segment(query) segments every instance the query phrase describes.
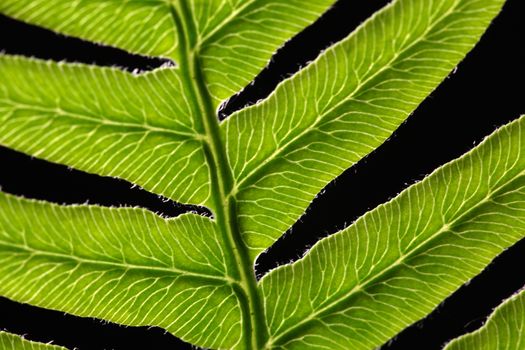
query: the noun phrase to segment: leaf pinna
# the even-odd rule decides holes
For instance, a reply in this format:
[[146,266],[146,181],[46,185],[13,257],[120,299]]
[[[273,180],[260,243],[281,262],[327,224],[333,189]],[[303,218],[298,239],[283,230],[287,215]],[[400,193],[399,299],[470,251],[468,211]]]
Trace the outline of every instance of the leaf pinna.
[[[0,193],[0,295],[24,303],[133,326],[158,326],[199,347],[218,349],[374,349],[433,310],[443,299],[480,272],[494,257],[525,236],[525,117],[502,127],[466,155],[442,167],[389,202],[373,210],[342,231],[318,242],[301,260],[275,269],[258,281],[254,273],[254,260],[298,220],[316,195],[332,180],[383,143],[468,53],[503,6],[504,0],[394,0],[292,77],[283,81],[269,97],[220,121],[217,114],[220,104],[247,85],[268,63],[276,49],[328,10],[333,0],[127,0],[123,1],[1,0],[0,13],[62,33],[144,55],[166,58],[174,62],[148,73],[135,74],[112,68],[0,55],[0,144],[33,156],[95,174],[121,178],[177,202],[207,207],[214,215],[210,218],[190,212],[169,220],[141,208],[113,208],[90,205],[63,206]],[[40,345],[0,332],[0,344],[7,349],[60,349],[53,345]],[[462,341],[461,349],[475,349],[474,340]],[[487,329],[507,315],[501,311]],[[507,318],[523,317],[521,309]]]

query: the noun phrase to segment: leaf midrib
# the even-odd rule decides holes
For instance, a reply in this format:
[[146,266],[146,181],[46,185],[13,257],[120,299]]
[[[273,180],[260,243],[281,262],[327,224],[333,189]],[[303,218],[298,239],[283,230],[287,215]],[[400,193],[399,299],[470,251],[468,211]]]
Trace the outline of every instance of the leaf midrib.
[[[452,14],[458,6],[459,2],[457,0],[454,5],[442,16],[433,23],[418,39],[395,54],[391,60],[375,73],[365,80],[360,83],[353,91],[349,93],[345,99],[331,107],[320,115],[312,124],[290,140],[278,148],[262,162],[239,181],[235,179],[236,183],[229,196],[234,196],[241,191],[254,183],[258,180],[258,175],[261,176],[264,174],[263,170],[273,164],[276,160],[278,155],[291,148],[310,132],[314,130],[323,123],[325,118],[344,104],[353,99],[357,96],[365,91],[359,91],[368,83],[387,70],[392,68],[393,64],[401,55],[420,43],[425,39],[427,35],[437,27],[441,22]],[[366,25],[376,17],[395,4],[392,2],[387,5],[379,12],[375,14],[355,29],[353,33],[344,40],[336,45],[341,45],[350,40],[356,35],[357,31]],[[305,68],[305,71],[312,68],[319,59],[318,57],[311,65]],[[255,108],[259,105],[256,105],[250,108]]]
[[182,78],[188,89],[192,101],[195,114],[200,116],[207,137],[204,143],[205,156],[209,165],[213,207],[215,214],[215,222],[222,236],[217,238],[222,240],[232,259],[231,264],[227,266],[227,272],[237,283],[238,288],[234,288],[241,311],[242,322],[241,335],[239,341],[244,341],[244,348],[248,350],[259,349],[258,343],[264,344],[266,340],[261,338],[267,334],[267,330],[263,315],[254,272],[246,251],[246,247],[241,239],[235,224],[237,217],[235,211],[235,202],[225,196],[231,187],[231,172],[226,161],[226,151],[221,139],[219,129],[219,120],[212,106],[211,98],[207,89],[197,53],[190,45],[191,39],[195,32],[194,22],[190,18],[187,0],[182,0],[171,8],[173,22],[181,34],[180,49]]
[[189,15],[187,0],[182,0],[176,5],[172,5],[171,10],[173,22],[181,36],[180,44],[181,68],[183,80],[187,86],[192,101],[195,114],[200,116],[207,137],[204,143],[205,155],[209,165],[215,215],[215,221],[221,234],[221,238],[231,256],[231,265],[228,272],[237,283],[236,294],[241,309],[242,319],[241,335],[239,341],[244,343],[244,350],[258,350],[266,340],[267,328],[264,320],[261,301],[259,297],[253,266],[249,258],[246,247],[239,233],[234,199],[227,197],[232,185],[232,175],[227,160],[226,150],[220,136],[219,121],[214,109],[205,81],[197,52],[187,45],[195,34],[195,26]]
[[0,247],[6,247],[12,249],[21,251],[26,253],[30,256],[43,256],[52,259],[73,261],[79,264],[86,264],[110,267],[126,271],[129,270],[141,270],[150,272],[152,271],[172,275],[176,275],[176,278],[188,276],[195,278],[216,282],[226,283],[232,283],[233,281],[226,276],[221,276],[185,270],[173,267],[165,267],[133,264],[121,262],[98,260],[81,257],[73,254],[68,254],[48,251],[31,247],[27,245],[13,243],[0,240]]
[[[295,330],[312,321],[319,316],[328,313],[340,304],[343,304],[357,294],[373,284],[384,275],[402,265],[407,260],[411,258],[413,253],[417,252],[426,245],[439,237],[444,233],[453,231],[452,229],[456,224],[460,224],[461,219],[469,215],[473,211],[491,201],[493,195],[501,195],[500,191],[519,179],[520,177],[525,176],[525,169],[510,179],[486,194],[483,199],[468,209],[464,210],[458,210],[461,214],[448,223],[444,223],[439,230],[438,230],[428,238],[401,256],[390,265],[373,276],[367,279],[365,278],[362,283],[357,284],[347,293],[311,314],[307,318],[296,323],[293,327],[289,328],[282,332],[278,333],[278,337],[272,337],[272,342],[267,345],[267,349],[271,349],[271,345],[275,344],[279,340],[284,338]],[[443,171],[448,167],[454,165],[454,163],[449,163],[436,171]],[[464,157],[460,157],[459,160],[469,156],[468,152]],[[381,205],[380,207],[387,205],[390,201]]]

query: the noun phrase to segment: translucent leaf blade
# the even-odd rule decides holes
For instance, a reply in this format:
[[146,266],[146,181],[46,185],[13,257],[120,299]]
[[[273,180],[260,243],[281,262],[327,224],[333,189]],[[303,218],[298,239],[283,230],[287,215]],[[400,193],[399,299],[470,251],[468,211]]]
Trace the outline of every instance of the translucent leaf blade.
[[198,38],[202,68],[208,83],[208,87],[216,105],[242,90],[269,62],[275,51],[288,40],[308,26],[332,5],[335,0],[312,0],[308,1],[296,0],[283,1],[279,0],[246,0],[224,1],[220,0],[206,1],[190,1],[198,34]]
[[525,117],[497,131],[467,155],[440,168],[423,181],[411,187],[390,202],[371,211],[345,230],[320,242],[300,261],[273,271],[263,278],[260,285],[264,298],[267,321],[271,336],[269,348],[282,349],[370,349],[381,345],[401,330],[426,315],[457,288],[479,273],[496,255],[525,236]]
[[30,23],[34,24],[68,35],[120,48],[131,52],[152,56],[161,56],[177,59],[178,38],[167,1],[157,0],[125,0],[121,1],[99,0],[81,0],[77,1],[61,0],[3,0],[0,4],[0,13]]
[[34,156],[96,174],[123,178],[141,186],[148,190],[183,203],[206,205],[210,196],[208,165],[205,160],[203,147],[202,126],[194,116],[178,69],[161,69],[154,72],[138,76],[113,69],[79,65],[60,64],[9,56],[0,56],[0,144]]
[[231,262],[225,247],[217,240],[218,230],[215,223],[207,218],[192,214],[186,214],[174,219],[165,220],[145,210],[137,209],[114,209],[91,206],[77,206],[65,207],[0,194],[0,294],[16,301],[59,310],[80,316],[95,317],[126,325],[150,325],[162,327],[182,339],[203,347],[234,348],[240,336],[240,310],[230,275]]
[[271,57],[280,46],[320,16],[334,0],[291,1],[267,0],[228,1],[220,0],[207,1],[135,0],[118,1],[104,0],[82,0],[73,2],[64,0],[4,0],[0,5],[0,13],[24,21],[45,27],[54,31],[120,48],[132,52],[146,55],[168,57],[179,63],[180,37],[185,34],[180,32],[174,16],[179,16],[191,29],[189,34],[191,47],[199,50],[203,71],[216,107],[227,98],[243,89],[268,63]]
[[27,340],[19,336],[11,334],[4,332],[0,332],[0,348],[3,350],[66,350],[65,348],[58,346],[51,345],[47,344],[43,344]]
[[447,350],[519,350],[525,348],[525,291],[523,290],[502,303],[494,312],[483,327],[476,331],[456,339],[449,343],[444,349]]
[[253,257],[268,247],[300,217],[316,195],[328,183],[386,140],[420,103],[449,73],[475,44],[492,19],[500,10],[503,0],[448,0],[438,1],[398,0],[389,5],[366,22],[345,40],[328,50],[313,63],[293,77],[283,82],[267,100],[234,114],[222,124],[222,135],[236,184],[233,193],[238,198],[241,230]]

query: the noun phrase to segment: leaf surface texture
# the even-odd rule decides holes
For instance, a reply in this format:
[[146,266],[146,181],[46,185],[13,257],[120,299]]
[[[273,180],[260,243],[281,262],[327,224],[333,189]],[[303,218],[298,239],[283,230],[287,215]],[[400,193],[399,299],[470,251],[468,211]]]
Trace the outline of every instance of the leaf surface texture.
[[0,194],[0,294],[17,301],[88,317],[96,317],[127,325],[152,325],[162,327],[181,338],[201,346],[219,348],[234,348],[239,338],[240,322],[239,305],[228,276],[228,257],[219,240],[216,226],[209,218],[187,213],[174,219],[165,220],[145,210],[126,208],[115,209],[92,206],[72,206],[66,207]]
[[[119,1],[109,0],[3,0],[0,4],[0,12],[18,19],[39,25],[61,33],[121,48],[128,51],[145,55],[167,57],[177,62],[182,59],[179,51],[184,39],[198,53],[203,65],[203,70],[216,106],[225,99],[236,93],[249,83],[269,61],[274,52],[286,41],[306,27],[323,13],[334,0],[290,0],[286,1],[276,0],[126,0]],[[187,21],[188,33],[183,33],[177,21]]]
[[293,264],[274,270],[262,279],[260,285],[264,298],[267,323],[270,330],[269,349],[370,349],[378,347],[404,328],[428,314],[448,295],[479,273],[495,257],[505,249],[524,237],[525,227],[525,117],[500,129],[469,153],[437,170],[424,180],[403,192],[393,200],[369,212],[345,230],[322,241],[312,248],[304,258]]
[[497,307],[484,326],[475,332],[463,336],[454,340],[445,347],[445,350],[518,350],[525,349],[525,291],[522,290],[505,301]]
[[14,335],[4,332],[0,332],[0,345],[2,350],[65,350],[65,348],[57,346],[51,345],[42,344],[30,341],[18,336]]
[[46,62],[18,57],[0,56],[0,74],[4,79],[0,88],[0,144],[35,156],[97,174],[124,178],[149,190],[181,202],[189,202],[195,204],[207,204],[210,194],[208,165],[204,157],[201,135],[203,128],[199,118],[193,115],[188,97],[184,95],[179,69],[163,69],[141,76],[137,76],[114,69]]
[[472,48],[503,4],[504,0],[395,0],[276,89],[268,98],[219,122],[216,114],[220,104],[247,85],[268,63],[274,51],[317,18],[332,4],[332,0],[121,0],[1,0],[0,13],[65,34],[124,49],[132,53],[169,58],[174,62],[149,73],[134,74],[117,69],[0,55],[0,144],[37,157],[99,175],[123,178],[154,193],[179,202],[209,207],[212,219],[189,213],[170,220],[138,208],[103,208],[95,206],[62,206],[0,194],[0,296],[87,317],[97,317],[121,324],[159,326],[186,341],[207,348],[234,349],[373,349],[434,308],[442,299],[481,270],[496,255],[524,235],[523,118],[500,130],[468,155],[449,164],[387,204],[371,212],[343,232],[319,242],[300,262],[274,270],[258,284],[252,271],[255,258],[296,222],[322,188],[385,141]]
[[295,76],[281,84],[270,98],[263,102],[231,116],[222,126],[223,138],[236,185],[234,191],[239,203],[239,225],[253,257],[270,246],[302,215],[315,196],[333,179],[384,142],[433,89],[445,78],[477,41],[489,22],[499,10],[503,2],[499,0],[449,0],[431,1],[407,0],[394,2],[375,15],[345,40],[328,50],[312,64]]

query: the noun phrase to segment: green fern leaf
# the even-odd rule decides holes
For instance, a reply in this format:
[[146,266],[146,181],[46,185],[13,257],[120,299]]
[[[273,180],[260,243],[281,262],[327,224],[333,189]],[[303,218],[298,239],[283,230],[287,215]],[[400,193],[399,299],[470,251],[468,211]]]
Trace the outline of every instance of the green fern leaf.
[[2,350],[65,350],[65,348],[57,346],[42,344],[26,340],[18,336],[13,335],[5,332],[0,332],[0,346]]
[[518,350],[525,349],[525,290],[521,291],[503,302],[490,317],[485,325],[477,331],[458,338],[449,343],[443,350]]
[[12,299],[83,316],[93,316],[128,325],[155,325],[160,326],[186,340],[205,347],[234,348],[240,337],[241,326],[240,309],[232,280],[227,276],[232,275],[226,249],[217,238],[219,234],[216,226],[210,219],[192,214],[186,214],[170,220],[163,219],[143,209],[120,209],[91,206],[76,206],[66,207],[23,199],[0,193],[0,294]]
[[393,200],[366,214],[347,229],[320,242],[302,260],[275,270],[263,278],[260,285],[264,299],[267,323],[271,333],[268,348],[285,349],[371,349],[381,345],[404,328],[431,312],[443,299],[480,272],[495,257],[505,249],[525,236],[525,156],[525,117],[500,129],[469,153],[437,170],[424,180],[408,189]]
[[206,162],[202,141],[205,136],[202,122],[193,113],[190,100],[185,94],[184,85],[178,69],[162,69],[139,77],[114,69],[39,61],[20,57],[0,56],[0,75],[4,78],[0,86],[0,143],[35,156],[97,174],[124,178],[154,192],[179,201],[202,205],[210,205],[209,166]]
[[[114,46],[140,54],[170,58],[179,64],[187,63],[188,55],[198,54],[198,60],[202,62],[202,73],[206,78],[208,88],[216,106],[225,99],[236,93],[252,80],[267,63],[276,49],[322,14],[334,0],[289,0],[285,2],[278,0],[218,0],[196,1],[161,0],[125,0],[121,1],[99,0],[82,0],[73,2],[66,0],[3,0],[0,6],[0,13],[66,34]],[[189,47],[192,52],[186,52]]]
[[330,49],[316,61],[297,75],[281,84],[270,98],[262,103],[233,115],[221,126],[235,183],[232,194],[238,198],[239,226],[253,257],[273,244],[303,213],[314,197],[329,182],[367,154],[383,143],[417,106],[447,75],[471,47],[500,8],[502,1],[395,1],[367,21],[348,38]]
[[[121,48],[133,53],[168,58],[174,62],[150,73],[134,74],[115,69],[0,55],[0,144],[37,157],[99,175],[122,178],[174,201],[207,207],[214,215],[210,218],[188,213],[169,220],[139,208],[105,208],[94,206],[63,206],[0,194],[0,294],[17,301],[88,317],[96,317],[126,325],[156,325],[197,346],[222,349],[370,349],[378,346],[405,327],[427,314],[444,298],[484,268],[493,257],[523,236],[523,177],[525,161],[521,156],[523,118],[498,131],[472,152],[442,168],[389,203],[379,207],[342,232],[319,242],[304,259],[273,271],[259,283],[254,276],[253,261],[300,217],[314,197],[325,185],[384,142],[472,48],[501,7],[504,0],[396,0],[361,25],[352,35],[322,53],[315,61],[284,82],[267,99],[219,123],[216,110],[225,99],[242,89],[267,63],[277,48],[321,15],[333,1],[227,0],[30,0],[2,0],[0,13],[65,34]],[[23,340],[1,333],[0,341],[7,339],[23,344]]]

